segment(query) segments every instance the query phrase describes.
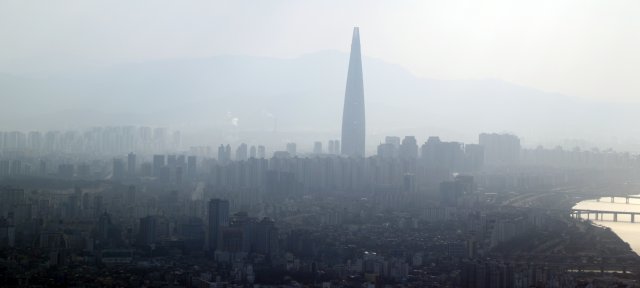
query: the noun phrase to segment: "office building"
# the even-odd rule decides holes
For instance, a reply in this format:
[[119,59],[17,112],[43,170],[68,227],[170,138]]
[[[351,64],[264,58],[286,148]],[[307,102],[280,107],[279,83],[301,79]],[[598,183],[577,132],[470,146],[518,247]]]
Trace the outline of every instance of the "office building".
[[362,67],[360,44],[359,27],[354,27],[353,34],[347,79],[342,124],[342,149],[341,147],[342,154],[349,156],[364,157],[365,153],[365,116],[364,93]]

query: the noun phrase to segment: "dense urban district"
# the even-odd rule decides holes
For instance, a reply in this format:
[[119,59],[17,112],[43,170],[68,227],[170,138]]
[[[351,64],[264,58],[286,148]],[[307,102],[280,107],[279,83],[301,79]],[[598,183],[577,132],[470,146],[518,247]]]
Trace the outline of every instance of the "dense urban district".
[[616,151],[567,147],[524,149],[516,135],[488,133],[479,134],[478,143],[449,142],[431,136],[421,145],[416,137],[387,137],[374,153],[366,153],[365,105],[359,27],[353,29],[340,140],[316,141],[311,151],[298,151],[297,144],[282,140],[282,147],[271,147],[240,140],[214,148],[203,146],[182,149],[181,133],[160,127],[100,127],[79,131],[0,132],[0,287],[440,287],[639,287],[640,257],[610,229],[592,224],[591,218],[621,220],[628,215],[633,223],[637,214],[573,209],[576,202],[606,196],[634,197],[639,186],[640,157]]
[[198,146],[179,152],[179,134],[146,127],[109,127],[82,132],[0,133],[0,282],[2,287],[638,287],[640,258],[611,230],[571,214],[576,201],[614,195],[637,194],[640,157],[608,150],[522,148],[517,136],[504,134],[480,134],[478,144],[449,143],[432,136],[419,147],[416,137],[387,137],[373,156],[342,156],[340,141],[330,140],[326,151],[318,141],[308,153],[298,152],[296,143],[288,143],[280,150],[269,152],[261,145],[220,145],[217,150]]

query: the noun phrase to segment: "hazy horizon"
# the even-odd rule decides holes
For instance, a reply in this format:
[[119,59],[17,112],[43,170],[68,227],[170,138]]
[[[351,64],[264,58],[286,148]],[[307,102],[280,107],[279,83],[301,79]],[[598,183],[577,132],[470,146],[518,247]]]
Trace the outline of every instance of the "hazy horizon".
[[[53,130],[84,129],[96,126],[114,126],[139,125],[168,127],[181,130],[194,145],[249,142],[258,137],[272,136],[277,144],[300,139],[325,140],[338,137],[348,54],[335,50],[312,53],[292,59],[250,56],[217,56],[202,58],[163,60],[124,64],[82,72],[51,74],[47,77],[0,77],[7,85],[0,86],[3,94],[22,95],[8,101],[2,114],[2,130]],[[633,108],[620,105],[606,106],[602,100],[592,100],[551,93],[495,79],[461,80],[437,80],[418,77],[401,66],[365,56],[365,102],[368,112],[368,146],[371,151],[387,135],[416,135],[421,142],[430,136],[476,144],[478,134],[484,132],[508,132],[520,136],[528,147],[562,145],[569,149],[566,143],[579,141],[590,143],[584,148],[597,147],[636,151],[638,140],[616,128],[619,119],[635,116]],[[592,126],[590,131],[579,131],[580,123],[565,122],[572,117],[583,117]],[[558,113],[539,119],[539,111],[558,111],[573,109],[572,113]],[[55,97],[56,102],[34,105],[46,97]],[[274,123],[278,131],[290,137],[273,135]],[[305,69],[310,70],[306,74],[298,72]],[[255,85],[246,86],[245,80]],[[523,111],[527,108],[536,108],[532,111]],[[252,136],[241,137],[238,133]],[[247,103],[259,104],[250,107]]]
[[[182,2],[155,2],[151,5],[141,2],[62,1],[44,4],[28,1],[0,3],[0,39],[12,44],[0,47],[0,92],[10,99],[3,109],[2,130],[67,129],[99,125],[136,125],[167,126],[192,132],[208,131],[219,134],[231,129],[264,133],[276,125],[284,132],[322,131],[329,135],[338,135],[347,66],[346,59],[352,26],[361,27],[368,134],[379,138],[391,132],[420,136],[437,135],[452,140],[475,142],[480,132],[510,132],[518,135],[531,145],[560,145],[568,139],[584,140],[596,146],[638,151],[637,129],[625,124],[640,121],[633,111],[640,102],[637,97],[640,87],[634,77],[640,65],[638,34],[640,22],[633,17],[640,9],[640,4],[628,1],[605,5],[601,2],[572,0],[560,3],[552,1],[521,2],[424,1],[357,1],[346,3],[331,1],[271,1],[267,3],[244,1]],[[275,108],[241,112],[238,105],[221,102],[227,109],[205,108],[224,98],[239,97],[247,101],[284,101],[296,95],[315,103],[301,106],[298,115],[271,115],[279,120],[267,119]],[[215,82],[227,65],[234,69],[259,67],[264,74],[245,78],[261,89],[242,91],[242,76],[224,78],[234,83]],[[328,68],[307,60],[327,53],[340,55],[331,60],[334,66]],[[148,105],[131,110],[126,104],[114,105],[112,99]],[[297,83],[267,81],[275,77],[297,77]],[[240,128],[228,127],[232,118],[240,118]],[[470,122],[452,118],[456,114],[476,120]],[[202,68],[196,62],[210,63],[219,67]],[[283,72],[280,67],[299,62]],[[182,109],[188,119],[171,109]],[[472,109],[486,110],[486,117]],[[245,120],[262,114],[264,119]],[[171,74],[176,67],[185,69]],[[155,93],[161,96],[153,103]],[[259,95],[262,90],[271,96]]]
[[347,51],[351,26],[362,26],[363,55],[399,64],[421,77],[439,79],[472,79],[495,78],[543,90],[586,98],[636,102],[640,87],[631,75],[637,75],[640,59],[635,52],[640,46],[637,40],[640,22],[635,16],[640,9],[640,4],[634,1],[620,1],[605,4],[599,1],[542,1],[513,3],[509,1],[396,1],[389,3],[382,1],[354,1],[347,3],[332,1],[311,1],[299,2],[282,0],[257,3],[251,1],[173,2],[160,1],[148,6],[144,1],[109,2],[93,1],[59,1],[46,3],[27,1],[7,1],[0,4],[0,38],[12,44],[0,46],[0,72],[19,74],[110,66],[114,64],[166,59],[206,57],[226,54],[294,58],[306,54],[329,49]]

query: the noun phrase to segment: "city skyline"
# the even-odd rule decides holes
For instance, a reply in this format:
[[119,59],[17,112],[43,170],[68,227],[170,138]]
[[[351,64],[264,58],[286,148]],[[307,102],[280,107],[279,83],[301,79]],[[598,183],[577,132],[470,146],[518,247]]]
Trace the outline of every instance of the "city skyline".
[[[488,4],[453,1],[448,4],[408,1],[398,6],[376,1],[372,5],[349,3],[330,25],[317,25],[314,19],[331,14],[330,4],[280,2],[256,10],[237,3],[215,1],[199,8],[191,2],[179,7],[165,3],[154,6],[161,17],[151,17],[143,23],[135,23],[134,10],[144,16],[144,7],[111,6],[88,0],[78,7],[83,13],[70,13],[62,4],[30,5],[3,2],[1,11],[16,11],[1,17],[0,34],[14,44],[1,47],[0,95],[11,95],[0,109],[0,130],[84,129],[93,126],[125,125],[170,127],[184,132],[186,141],[200,136],[199,142],[232,142],[235,138],[261,138],[264,132],[277,131],[296,135],[279,137],[281,143],[306,138],[340,138],[340,110],[334,108],[343,101],[345,62],[349,55],[344,41],[355,24],[366,28],[368,46],[363,56],[367,95],[367,150],[371,152],[384,135],[438,135],[467,142],[486,130],[518,134],[527,145],[559,146],[571,141],[635,152],[640,151],[640,127],[618,124],[637,122],[639,105],[633,96],[615,96],[635,89],[632,78],[636,54],[630,53],[637,44],[631,17],[638,6],[628,1],[626,7],[591,2],[572,5],[555,3],[511,5],[499,0]],[[121,26],[105,25],[105,15],[122,16]],[[259,29],[239,20],[244,17],[265,20]],[[225,30],[226,19],[243,32],[241,38]],[[242,17],[231,19],[219,15],[220,8],[238,12]],[[42,16],[27,24],[24,18],[14,16],[22,13]],[[105,33],[90,33],[76,27],[88,27]],[[421,17],[443,13],[452,17]],[[295,14],[307,20],[288,19]],[[126,22],[138,29],[124,29]],[[395,13],[382,13],[382,7]],[[291,20],[297,25],[282,25]],[[284,109],[291,104],[299,109]],[[238,71],[252,71],[241,76]]]
[[65,0],[33,3],[29,1],[0,2],[0,38],[8,43],[0,48],[0,287],[244,287],[385,288],[394,287],[491,288],[640,287],[640,125],[640,101],[633,101],[640,88],[634,80],[640,60],[637,55],[640,3],[568,0],[564,1],[419,1],[415,0],[293,1],[139,1]]

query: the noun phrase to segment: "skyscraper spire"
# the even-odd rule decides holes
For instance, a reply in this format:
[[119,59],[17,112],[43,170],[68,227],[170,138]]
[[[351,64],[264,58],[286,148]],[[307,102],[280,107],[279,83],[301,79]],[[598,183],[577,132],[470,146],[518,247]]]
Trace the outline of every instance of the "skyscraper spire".
[[364,156],[365,148],[365,117],[364,96],[362,66],[360,46],[359,28],[354,26],[351,48],[345,96],[342,124],[342,154],[349,156]]

